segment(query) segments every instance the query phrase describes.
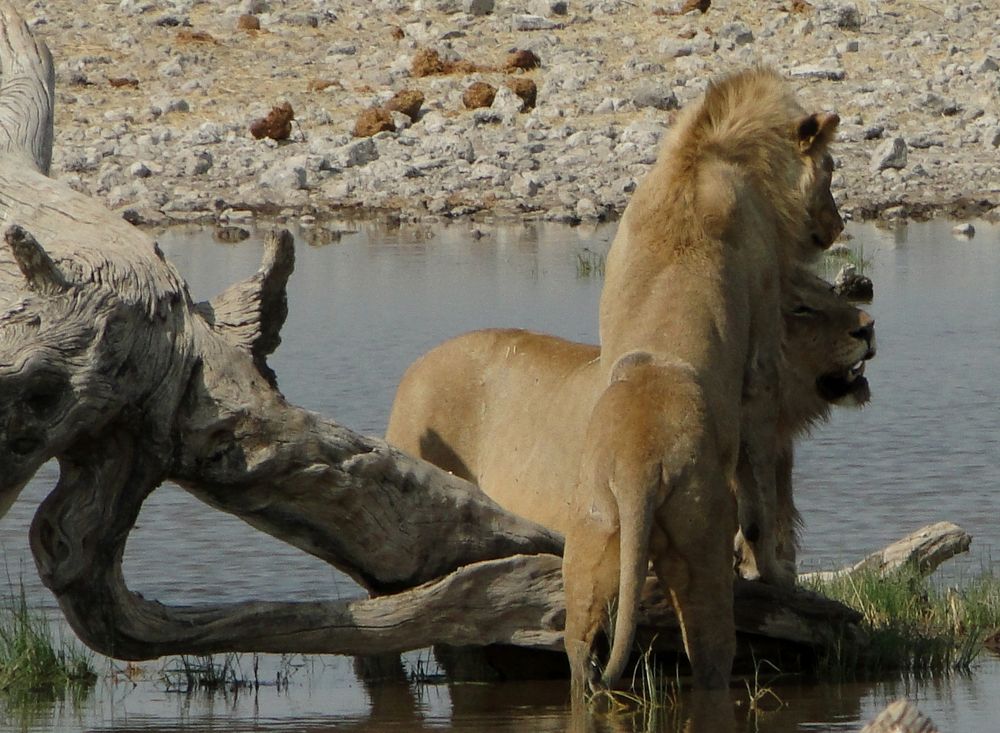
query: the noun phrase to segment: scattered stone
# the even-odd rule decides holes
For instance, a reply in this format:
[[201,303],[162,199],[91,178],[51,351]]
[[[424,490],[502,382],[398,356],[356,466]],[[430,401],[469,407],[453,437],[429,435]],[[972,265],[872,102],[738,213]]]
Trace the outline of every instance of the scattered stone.
[[493,124],[503,122],[503,117],[499,111],[489,107],[473,109],[473,123],[476,125]]
[[213,166],[214,160],[210,152],[206,150],[202,150],[195,153],[190,151],[184,160],[183,170],[186,176],[198,176],[203,175],[209,171]]
[[162,64],[158,68],[158,72],[160,76],[169,77],[179,77],[184,75],[184,68],[179,58],[175,58]]
[[679,58],[689,56],[693,54],[693,48],[692,44],[685,41],[667,37],[661,41],[658,48],[659,53],[667,58]]
[[488,15],[494,11],[495,4],[495,0],[463,0],[463,11],[469,15],[478,16]]
[[380,158],[375,141],[369,136],[348,143],[338,148],[331,153],[331,160],[341,168],[361,167]]
[[224,226],[220,225],[215,228],[214,233],[214,238],[219,241],[230,243],[240,242],[249,238],[250,232],[246,229],[236,226]]
[[240,210],[228,208],[219,213],[219,220],[232,223],[233,222],[250,222],[254,220],[255,216],[254,212],[250,210]]
[[958,238],[971,239],[975,234],[975,227],[970,223],[965,223],[955,225],[952,229],[952,234]]
[[676,95],[671,89],[662,87],[662,84],[654,83],[646,83],[639,87],[633,95],[633,101],[638,108],[649,107],[661,110],[667,110],[678,109],[680,105]]
[[887,140],[880,146],[876,150],[871,159],[870,167],[872,171],[880,171],[888,169],[901,169],[905,167],[907,163],[907,146],[905,140],[900,137],[896,137]]
[[605,114],[622,110],[626,103],[623,99],[615,97],[606,97],[594,107],[593,112],[596,114]]
[[278,141],[287,139],[291,133],[291,123],[294,118],[294,112],[289,102],[286,101],[277,106],[273,107],[266,117],[258,119],[252,122],[249,129],[255,139],[269,138]]
[[388,110],[396,131],[400,131],[405,130],[411,127],[414,121],[411,117],[401,112],[393,110]]
[[261,27],[259,19],[257,16],[250,14],[242,14],[237,19],[236,28],[240,30],[253,31],[258,31]]
[[91,86],[94,84],[83,72],[75,71],[70,76],[69,83],[74,86]]
[[960,107],[956,101],[947,99],[941,95],[931,92],[926,92],[916,96],[911,102],[911,108],[917,111],[928,113],[937,116],[951,116],[960,112]]
[[423,93],[417,90],[401,90],[394,95],[383,107],[387,110],[400,112],[407,116],[411,121],[416,121],[418,115],[425,98]]
[[[954,209],[959,198],[978,203],[1000,221],[1000,113],[992,103],[1000,86],[1000,54],[986,1],[903,3],[906,12],[856,0],[778,0],[768,3],[713,2],[703,19],[693,2],[687,15],[659,21],[649,12],[674,16],[686,1],[558,0],[492,0],[492,15],[473,16],[490,6],[465,0],[371,0],[360,4],[321,0],[233,0],[227,4],[192,0],[111,0],[115,13],[111,27],[102,3],[79,3],[65,24],[36,7],[34,20],[59,53],[56,65],[59,130],[52,171],[79,191],[96,194],[118,212],[129,206],[149,222],[171,201],[171,211],[218,217],[213,201],[272,202],[294,222],[309,198],[299,188],[298,164],[318,199],[377,206],[399,200],[406,216],[426,216],[431,199],[447,201],[450,214],[484,202],[500,217],[522,215],[515,183],[538,218],[580,219],[577,202],[588,198],[603,215],[621,214],[633,185],[651,166],[674,106],[696,101],[717,69],[775,63],[816,108],[840,110],[843,119],[836,150],[835,192],[845,215],[904,218],[945,208],[961,222],[982,215]],[[309,107],[296,100],[290,139],[303,139],[297,147],[248,137],[248,123],[284,97],[252,97],[252,87],[230,84],[240,56],[223,52],[198,30],[208,31],[228,48],[262,43],[260,77],[288,87],[288,100],[309,88]],[[467,111],[460,100],[468,84],[480,79],[499,88],[490,106]],[[350,135],[366,100],[375,100],[387,118],[361,138]],[[905,141],[908,160],[902,169],[899,161],[875,159],[876,149],[897,136]],[[543,18],[549,30],[511,35],[512,17],[518,13]],[[543,60],[544,75],[506,57],[515,49],[529,49]],[[419,107],[389,100],[395,91],[419,89],[426,98]],[[426,72],[412,66],[421,49],[436,49]],[[239,28],[241,14],[252,16],[269,34]],[[263,173],[285,186],[257,194]],[[472,70],[489,63],[471,78],[430,76]],[[371,142],[349,153],[341,148],[351,142]],[[206,172],[209,160],[194,155],[207,149],[215,159]],[[800,52],[804,43],[819,51],[806,58]],[[959,10],[950,22],[943,15],[952,4]],[[323,24],[320,37],[302,25]],[[310,156],[289,165],[290,153]]]
[[352,56],[357,54],[357,45],[349,41],[341,41],[333,44],[328,50],[328,55],[335,55]]
[[422,11],[433,10],[446,14],[453,14],[462,12],[462,0],[414,0],[413,5],[413,9],[418,12]]
[[462,98],[464,106],[469,109],[487,108],[491,106],[497,93],[497,89],[489,83],[478,81],[472,83],[465,91]]
[[490,105],[491,109],[499,113],[502,121],[513,123],[514,119],[521,113],[524,108],[524,102],[519,95],[515,94],[511,88],[506,85],[499,88],[495,89],[494,97]]
[[907,141],[909,147],[919,149],[926,149],[932,147],[944,147],[945,141],[943,138],[933,133],[923,132],[912,137]]
[[164,16],[154,21],[154,25],[158,27],[177,27],[183,25],[190,26],[190,22],[185,18],[168,15],[169,16]]
[[185,99],[179,98],[169,99],[158,100],[152,103],[149,110],[151,117],[156,118],[166,114],[177,112],[185,113],[190,111],[190,105]]
[[190,137],[190,142],[195,145],[210,145],[220,143],[223,139],[223,128],[219,123],[211,122],[205,122],[198,127]]
[[138,209],[130,207],[123,210],[122,213],[122,218],[127,222],[135,226],[141,226],[147,223],[146,219]]
[[552,30],[560,27],[558,23],[553,22],[542,16],[530,14],[514,14],[512,17],[512,26],[514,31],[531,31]]
[[307,174],[304,167],[292,161],[287,161],[283,164],[276,165],[264,172],[259,178],[259,184],[264,187],[279,190],[287,189],[294,190],[299,190],[307,188]]
[[828,7],[823,11],[821,23],[833,25],[842,30],[859,31],[862,24],[862,17],[857,5],[852,2],[842,2]]
[[505,65],[506,71],[523,70],[530,70],[539,67],[541,62],[539,56],[530,50],[515,50],[508,55]]
[[978,74],[984,74],[1000,70],[1000,63],[990,56],[985,56],[983,59],[973,66],[973,71]]
[[383,131],[394,132],[396,128],[389,111],[383,108],[373,107],[364,110],[360,113],[355,123],[352,134],[356,137],[369,137]]
[[878,139],[881,138],[884,132],[884,126],[880,124],[875,124],[867,127],[863,130],[862,136],[864,140]]
[[553,15],[564,16],[568,14],[568,2],[565,0],[533,0],[528,9],[531,14],[541,16],[551,16]]
[[790,74],[794,77],[803,78],[820,79],[832,81],[841,81],[845,79],[846,75],[845,70],[837,63],[833,61],[819,64],[805,64],[794,67],[790,70]]
[[319,28],[320,17],[313,13],[295,13],[283,16],[283,21],[290,25],[294,25],[303,26],[311,28]]
[[593,220],[601,218],[601,213],[596,204],[591,198],[583,197],[578,200],[575,206],[575,214],[582,220]]
[[536,106],[537,94],[537,87],[534,81],[525,77],[513,77],[505,80],[505,85],[521,99],[523,104],[522,108],[523,112],[532,109]]
[[751,43],[755,40],[752,30],[745,23],[739,22],[734,22],[726,24],[719,28],[716,35],[719,37],[730,41],[736,45],[743,45]]
[[152,173],[151,169],[143,162],[135,162],[129,169],[130,175],[136,178],[148,178]]
[[518,198],[529,198],[535,196],[542,187],[537,177],[530,173],[526,172],[515,175],[511,182],[511,193]]

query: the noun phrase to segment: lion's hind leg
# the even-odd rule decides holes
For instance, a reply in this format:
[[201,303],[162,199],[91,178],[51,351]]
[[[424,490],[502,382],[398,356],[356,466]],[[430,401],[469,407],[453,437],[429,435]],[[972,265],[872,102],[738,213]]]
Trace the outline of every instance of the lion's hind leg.
[[735,650],[735,628],[733,602],[732,539],[736,530],[736,512],[728,486],[721,475],[706,485],[697,480],[672,495],[658,513],[657,526],[652,539],[653,564],[658,578],[670,595],[680,623],[686,652],[690,661],[695,688],[714,689],[728,687]]
[[612,525],[599,521],[576,523],[566,535],[563,565],[563,577],[566,605],[566,617],[564,641],[571,672],[573,703],[581,702],[588,692],[600,687],[600,675],[594,655],[594,642],[603,625],[608,622],[610,608],[618,594],[619,578],[619,540],[616,522]]

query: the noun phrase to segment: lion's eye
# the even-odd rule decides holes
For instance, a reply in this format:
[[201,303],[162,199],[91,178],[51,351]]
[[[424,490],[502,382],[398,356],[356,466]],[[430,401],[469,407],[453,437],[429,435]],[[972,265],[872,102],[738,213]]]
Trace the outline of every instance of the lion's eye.
[[795,316],[807,317],[815,315],[818,311],[804,304],[800,304],[793,309],[792,314]]

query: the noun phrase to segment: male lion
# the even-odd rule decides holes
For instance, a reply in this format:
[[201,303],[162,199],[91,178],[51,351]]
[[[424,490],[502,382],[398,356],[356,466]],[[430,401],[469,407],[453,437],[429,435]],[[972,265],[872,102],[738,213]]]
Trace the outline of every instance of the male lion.
[[609,254],[600,305],[601,363],[606,375],[621,356],[634,350],[688,363],[698,372],[719,441],[718,460],[726,477],[732,477],[741,456],[739,525],[751,543],[762,580],[790,585],[795,580],[777,560],[772,508],[775,501],[776,423],[779,385],[780,293],[792,268],[830,245],[844,226],[829,190],[832,165],[826,148],[839,121],[835,115],[806,115],[780,77],[768,69],[751,69],[710,84],[703,100],[683,113],[666,138],[657,163],[641,183],[626,210]]
[[[634,632],[638,590],[629,586],[638,565],[652,561],[675,603],[696,687],[717,688],[727,684],[735,647],[731,562],[732,533],[737,525],[751,549],[760,578],[769,582],[794,584],[795,574],[778,560],[775,521],[781,335],[780,296],[794,267],[831,244],[843,226],[829,190],[831,166],[827,148],[839,119],[834,115],[806,115],[775,71],[754,68],[711,83],[702,101],[683,113],[667,136],[658,160],[628,205],[609,254],[600,306],[601,367],[611,383],[591,416],[580,475],[580,501],[592,506],[576,513],[566,536],[564,563],[567,605],[566,642],[576,694],[583,690],[593,639],[605,611],[598,605],[615,599],[608,570],[620,551],[602,543],[620,541],[621,584],[614,641],[602,682],[614,682],[624,669]],[[730,489],[735,479],[739,502],[733,502]]]
[[[582,457],[584,433],[595,403],[606,384],[599,367],[600,347],[517,329],[489,329],[464,334],[440,344],[413,363],[402,378],[393,403],[386,436],[388,443],[474,482],[503,508],[564,534]],[[835,293],[826,281],[802,271],[782,296],[785,329],[779,437],[777,529],[780,559],[794,566],[797,519],[791,488],[792,440],[814,423],[826,418],[830,405],[862,405],[869,399],[868,383],[863,374],[864,361],[874,355],[874,323],[869,315]]]

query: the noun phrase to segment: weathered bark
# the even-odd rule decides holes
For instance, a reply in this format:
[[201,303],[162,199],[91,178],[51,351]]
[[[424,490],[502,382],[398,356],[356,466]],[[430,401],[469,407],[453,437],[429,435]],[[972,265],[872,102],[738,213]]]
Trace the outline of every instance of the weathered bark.
[[939,565],[958,554],[968,551],[973,537],[952,522],[939,522],[921,528],[850,566],[839,570],[815,572],[800,575],[800,580],[830,580],[860,572],[874,572],[884,574],[906,567],[911,568],[925,575],[931,574]]
[[393,449],[380,440],[359,436],[310,412],[289,405],[252,370],[246,357],[196,323],[196,343],[203,362],[191,382],[184,407],[177,416],[178,448],[168,477],[211,505],[235,514],[254,526],[291,543],[341,568],[369,590],[382,593],[405,589],[443,575],[466,563],[523,553],[561,552],[561,538],[503,511],[475,487],[436,468]]
[[[249,604],[194,609],[161,607],[129,592],[120,573],[123,547],[145,497],[163,481],[173,478],[209,503],[332,563],[375,592],[409,589],[475,562],[528,553],[559,553],[561,537],[505,512],[472,485],[283,401],[264,358],[277,344],[285,306],[284,285],[291,268],[291,238],[286,234],[273,240],[262,273],[196,309],[181,279],[148,237],[91,200],[42,175],[51,149],[51,62],[43,44],[36,44],[10,7],[2,4],[5,46],[0,48],[7,108],[19,116],[7,125],[10,151],[0,161],[0,217],[6,224],[6,245],[0,245],[0,453],[0,493],[6,506],[43,461],[54,456],[60,460],[61,479],[32,522],[31,541],[41,579],[52,589],[78,635],[101,653],[139,659],[190,649],[285,648],[245,622],[249,612],[271,620],[275,638],[353,625],[355,638],[290,643],[333,652],[410,648],[441,640],[467,644],[475,624],[441,625],[442,631],[421,632],[438,613],[424,598],[458,610],[475,603],[464,574],[422,594],[386,600],[390,632],[375,635],[378,614],[365,605]],[[495,608],[481,622],[476,637],[508,642],[533,637],[537,624],[496,624]],[[551,555],[540,561],[546,572],[559,563]],[[533,599],[516,606],[530,614]],[[317,622],[317,613],[328,613],[328,625]],[[48,137],[27,133],[48,127]],[[391,633],[392,628],[410,628],[407,635]]]
[[938,728],[911,703],[906,700],[901,699],[890,704],[871,722],[862,729],[861,733],[938,733]]
[[24,22],[7,2],[0,5],[0,74],[2,78],[0,85],[0,150],[17,156],[28,155],[39,171],[47,174],[51,163],[53,136],[54,92],[54,68],[49,51],[43,42],[34,39]]

